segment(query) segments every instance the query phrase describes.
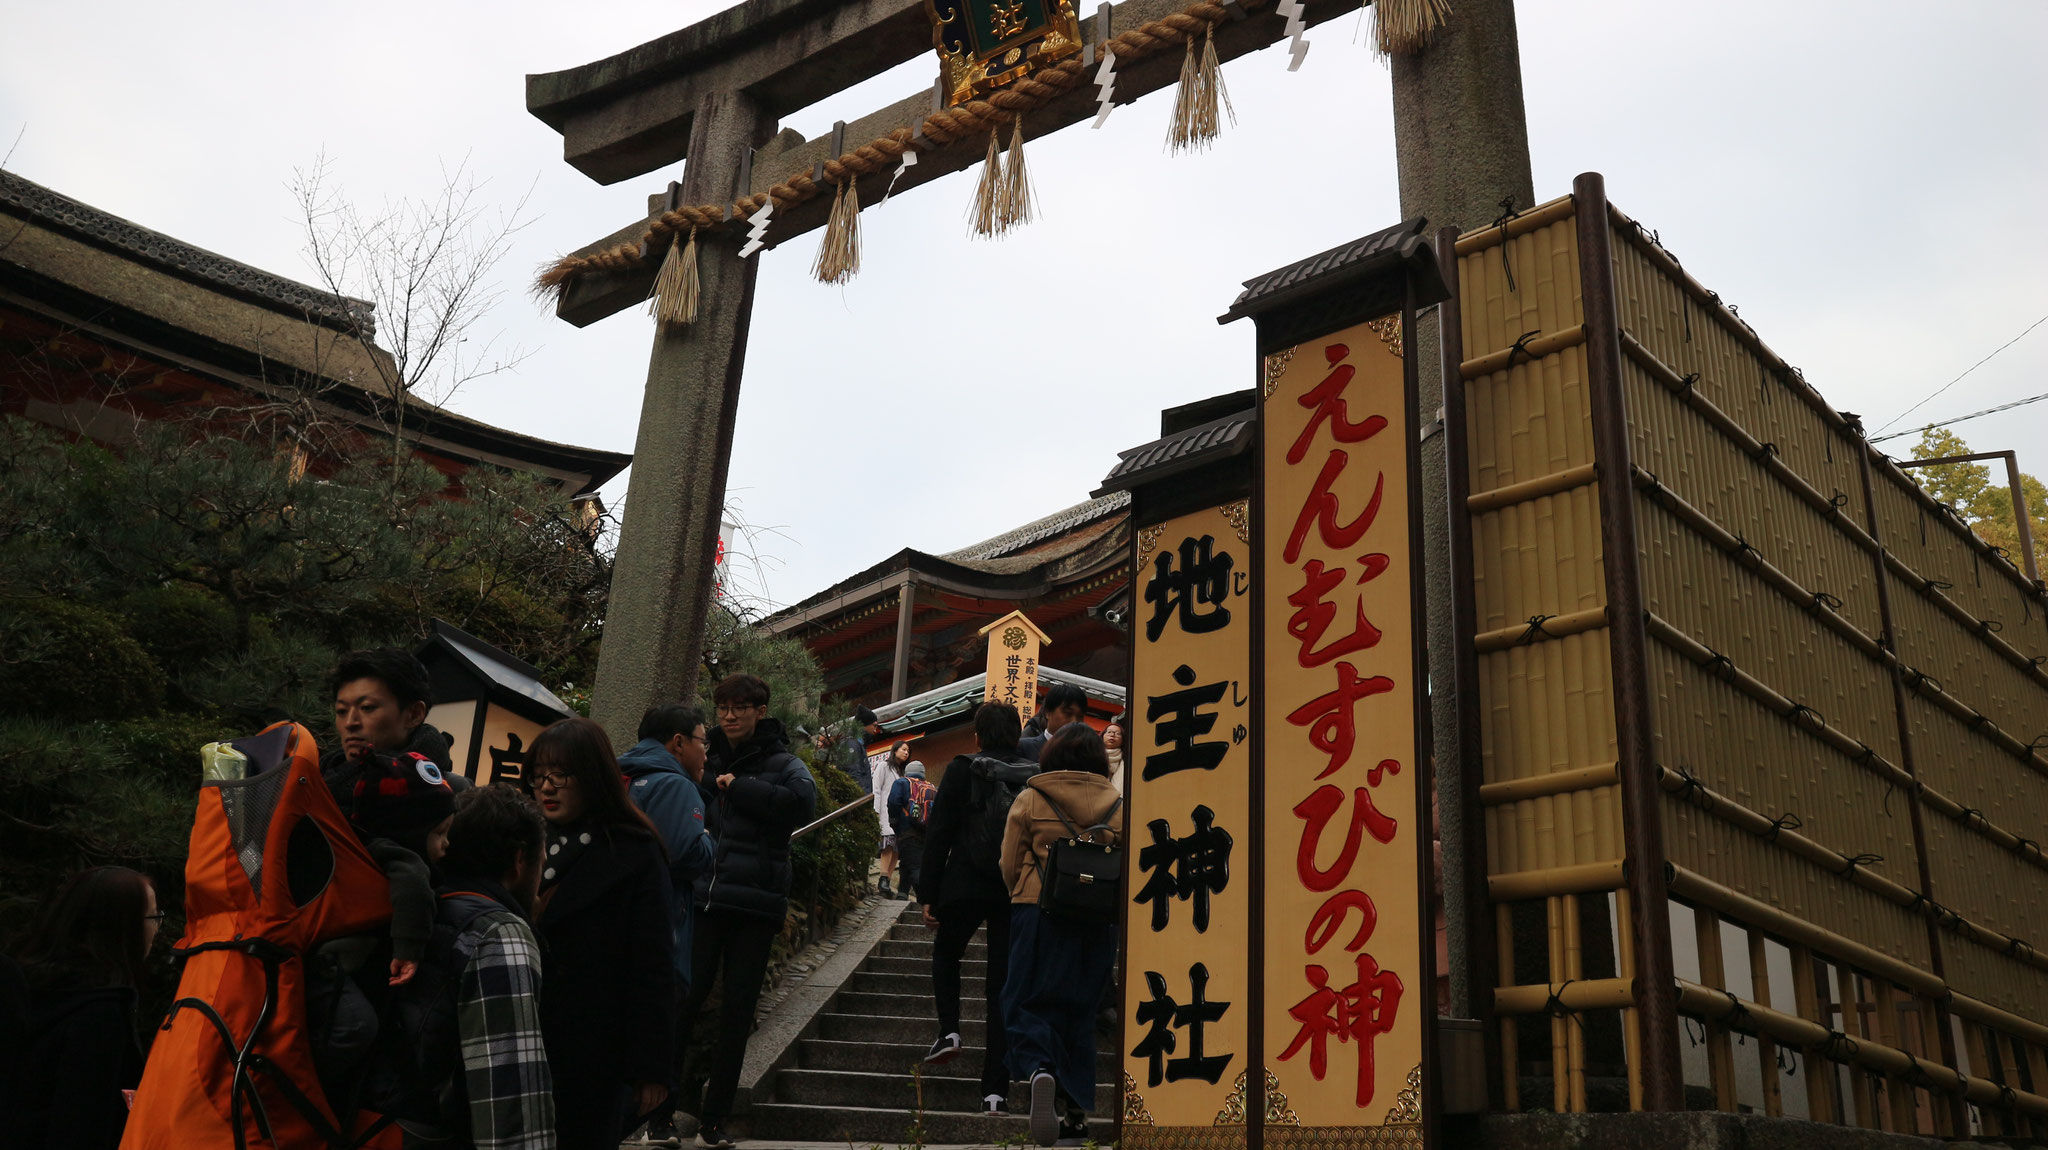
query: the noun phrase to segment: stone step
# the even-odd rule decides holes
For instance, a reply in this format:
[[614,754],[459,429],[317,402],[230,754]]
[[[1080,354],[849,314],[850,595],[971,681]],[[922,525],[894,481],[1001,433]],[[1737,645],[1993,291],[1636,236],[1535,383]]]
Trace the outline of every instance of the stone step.
[[[899,1076],[907,1081],[912,1064],[919,1064],[929,1049],[929,1040],[921,1043],[892,1043],[852,1040],[805,1039],[799,1048],[799,1069],[851,1071]],[[925,1079],[948,1078],[979,1080],[983,1051],[979,1046],[970,1045],[947,1063],[922,1068]],[[1099,1083],[1111,1082],[1118,1073],[1117,1059],[1111,1046],[1103,1046],[1097,1055],[1097,1078]]]
[[[977,1113],[925,1112],[920,1139],[911,1113],[901,1109],[805,1105],[776,1102],[754,1104],[748,1117],[749,1137],[758,1142],[828,1142],[860,1146],[943,1145],[981,1145],[1029,1143],[1028,1121],[1024,1116],[986,1117]],[[1114,1124],[1105,1118],[1091,1118],[1091,1138],[1104,1141],[1113,1136]]]
[[[888,973],[872,972],[864,968],[850,975],[845,986],[847,990],[875,993],[904,994],[930,999],[934,993],[933,977],[928,969],[914,973]],[[985,963],[982,970],[964,973],[960,983],[963,997],[985,997]]]
[[[907,1043],[928,1047],[938,1036],[936,1018],[871,1016],[833,1012],[818,1015],[816,1037],[831,1040],[884,1043]],[[978,1047],[985,1039],[985,1022],[962,1020],[961,1029],[962,1039],[969,1047]]]
[[[891,927],[887,936],[887,941],[898,942],[921,942],[929,944],[935,939],[936,932],[920,923],[899,922]],[[970,943],[970,948],[986,945],[987,933],[985,925],[976,932]]]
[[[933,966],[932,956],[928,951],[916,956],[892,956],[877,954],[866,959],[859,968],[862,972],[873,973],[911,974],[929,979]],[[962,961],[961,966],[963,975],[974,977],[986,977],[988,963],[985,958],[967,958]]]
[[[918,1082],[908,1075],[817,1070],[787,1070],[777,1076],[774,1093],[777,1102],[804,1105],[911,1109],[917,1105]],[[932,1075],[922,1078],[922,1109],[928,1112],[980,1114],[983,1100],[978,1079]],[[1028,1107],[1028,1085],[1012,1082],[1008,1092],[1012,1113],[1024,1113]],[[1106,1086],[1097,1083],[1098,1100],[1108,1094]]]
[[[833,1010],[840,1013],[888,1018],[903,1018],[931,1020],[935,1026],[937,1016],[932,995],[877,993],[846,989],[836,996],[832,1005]],[[986,1000],[980,992],[970,997],[963,992],[961,1005],[963,1021],[984,1019],[986,1015]]]

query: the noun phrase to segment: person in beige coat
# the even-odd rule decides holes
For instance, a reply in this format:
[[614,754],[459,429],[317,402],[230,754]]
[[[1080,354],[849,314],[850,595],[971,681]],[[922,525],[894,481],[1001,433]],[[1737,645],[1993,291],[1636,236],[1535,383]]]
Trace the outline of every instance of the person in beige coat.
[[1109,764],[1101,737],[1078,721],[1058,730],[1044,749],[1040,767],[1010,808],[999,864],[1011,896],[1011,950],[1003,1005],[1012,1077],[1030,1081],[1030,1131],[1040,1146],[1050,1146],[1060,1138],[1086,1138],[1086,1114],[1095,1099],[1095,1015],[1114,967],[1117,941],[1116,924],[1082,922],[1049,914],[1040,908],[1040,877],[1049,844],[1079,832],[1104,845],[1120,845],[1121,799],[1108,777]]

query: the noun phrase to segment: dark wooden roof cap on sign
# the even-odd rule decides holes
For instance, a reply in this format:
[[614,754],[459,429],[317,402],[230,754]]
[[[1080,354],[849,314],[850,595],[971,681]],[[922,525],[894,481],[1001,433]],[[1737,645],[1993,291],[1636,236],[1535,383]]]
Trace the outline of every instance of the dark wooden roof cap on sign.
[[522,660],[446,622],[435,619],[433,636],[415,652],[427,669],[437,702],[451,702],[480,697],[542,725],[573,716],[575,712],[540,681],[538,670]]
[[1257,422],[1255,410],[1247,409],[1120,453],[1120,459],[1093,494],[1097,497],[1142,486],[1243,454],[1251,449]]
[[1322,331],[1400,308],[1411,285],[1417,308],[1439,302],[1449,295],[1426,234],[1427,220],[1418,217],[1243,282],[1244,289],[1218,323],[1251,317],[1259,324],[1262,352],[1320,333],[1314,329],[1328,319]]

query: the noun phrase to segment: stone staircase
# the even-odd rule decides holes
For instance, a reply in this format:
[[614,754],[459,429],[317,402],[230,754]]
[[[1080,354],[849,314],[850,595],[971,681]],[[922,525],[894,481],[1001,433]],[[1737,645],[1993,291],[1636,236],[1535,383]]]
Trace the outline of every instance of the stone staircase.
[[[915,1144],[920,1080],[914,1072],[938,1032],[930,975],[934,938],[912,906],[905,909],[795,1043],[794,1055],[755,1089],[748,1112],[736,1119],[751,1140],[747,1150],[796,1143],[839,1143],[865,1147]],[[1011,1085],[1011,1115],[994,1119],[982,1115],[978,1080],[985,1037],[986,940],[978,935],[968,950],[963,971],[963,1053],[944,1066],[922,1068],[922,1143],[932,1145],[989,1145],[1027,1140],[1028,1093],[1021,1083]],[[1115,1099],[1115,1053],[1106,1046],[1097,1053],[1098,1104],[1091,1116],[1091,1134],[1104,1142],[1113,1135],[1109,1101]]]

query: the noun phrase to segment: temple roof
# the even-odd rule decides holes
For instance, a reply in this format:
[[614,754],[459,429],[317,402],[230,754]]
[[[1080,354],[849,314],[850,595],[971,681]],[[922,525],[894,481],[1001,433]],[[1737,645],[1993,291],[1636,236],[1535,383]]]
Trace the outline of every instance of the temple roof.
[[[6,171],[0,173],[0,302],[36,314],[66,333],[111,344],[176,372],[187,372],[266,400],[287,393],[308,396],[327,414],[366,428],[382,428],[382,412],[391,404],[382,384],[395,373],[390,354],[376,343],[372,304],[305,285],[153,231]],[[483,464],[547,476],[577,496],[591,492],[629,465],[630,454],[557,443],[476,420],[414,396],[407,396],[405,436],[419,447],[468,465]]]
[[240,297],[337,330],[375,334],[374,304],[335,294],[305,285],[195,246],[71,198],[11,172],[0,170],[0,202],[36,221],[204,287]]
[[[969,711],[985,694],[986,671],[943,686],[876,708],[876,714],[885,732],[892,733],[926,728],[951,716]],[[1126,701],[1126,689],[1121,686],[1051,667],[1040,665],[1039,680],[1041,685],[1067,684],[1081,687],[1092,700],[1101,700],[1123,705]]]

